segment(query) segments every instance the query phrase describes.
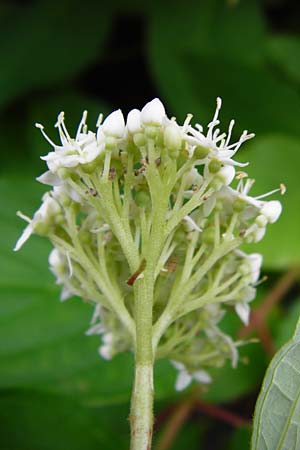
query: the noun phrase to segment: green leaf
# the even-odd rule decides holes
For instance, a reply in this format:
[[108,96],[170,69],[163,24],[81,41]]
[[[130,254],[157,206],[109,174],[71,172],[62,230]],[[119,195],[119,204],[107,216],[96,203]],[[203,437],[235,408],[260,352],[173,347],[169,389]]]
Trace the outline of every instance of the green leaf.
[[11,8],[10,12],[0,16],[1,34],[0,52],[3,62],[0,75],[0,106],[2,107],[9,101],[26,92],[39,88],[63,82],[73,77],[99,58],[110,26],[111,9],[108,5],[96,4],[91,8],[79,0],[66,0],[59,2],[54,2],[48,0],[36,2],[30,7]]
[[270,36],[266,43],[267,57],[269,61],[281,74],[289,79],[294,82],[300,83],[300,36],[296,35],[280,35],[276,35]]
[[94,409],[90,409],[82,406],[77,402],[66,397],[39,393],[32,391],[14,391],[2,392],[0,403],[1,441],[1,448],[7,450],[64,450],[68,449],[77,450],[87,449],[92,450],[97,450],[101,448],[108,450],[117,449],[124,450],[128,448],[129,434],[129,426],[126,420],[128,405]]
[[251,450],[298,450],[300,443],[300,426],[299,422],[300,406],[300,362],[299,358],[300,346],[300,320],[299,320],[293,337],[274,357],[267,371],[255,410],[253,434]]
[[[259,133],[279,131],[300,136],[298,119],[300,112],[298,92],[284,80],[279,79],[271,68],[265,67],[263,53],[263,27],[260,23],[261,19],[255,2],[240,2],[238,7],[232,9],[228,8],[227,15],[223,11],[226,7],[224,2],[198,2],[198,7],[187,8],[182,3],[182,10],[176,6],[168,15],[163,9],[161,14],[155,14],[150,24],[149,37],[149,52],[153,74],[161,91],[169,106],[171,114],[176,114],[179,120],[183,120],[187,112],[194,113],[196,121],[207,124],[213,116],[215,97],[222,96],[224,106],[222,110],[221,119],[224,129],[231,118],[236,118],[237,132],[247,129]],[[254,11],[250,14],[248,9],[253,7]],[[218,8],[221,3],[224,7]]]
[[300,262],[299,230],[300,228],[300,193],[299,189],[300,143],[300,139],[278,134],[271,134],[269,135],[259,136],[249,142],[246,150],[242,153],[240,158],[244,161],[250,161],[249,170],[247,167],[247,172],[251,178],[255,178],[256,182],[251,191],[255,195],[263,194],[279,186],[279,183],[284,183],[287,188],[286,194],[282,197],[278,194],[272,197],[280,200],[283,206],[283,210],[282,214],[276,223],[268,226],[266,235],[260,243],[250,246],[249,249],[263,254],[264,258],[264,268],[282,270]]
[[274,339],[275,340],[276,348],[280,348],[290,337],[297,324],[298,319],[300,315],[300,300],[298,297],[289,307],[287,311],[281,311],[281,315],[280,320],[277,320],[276,325],[276,331]]

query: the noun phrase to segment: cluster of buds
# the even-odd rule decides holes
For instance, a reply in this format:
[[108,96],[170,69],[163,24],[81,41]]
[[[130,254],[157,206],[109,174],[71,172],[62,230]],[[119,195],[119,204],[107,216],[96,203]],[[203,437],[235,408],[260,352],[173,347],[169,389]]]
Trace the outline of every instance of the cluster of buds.
[[36,125],[54,149],[43,158],[50,169],[38,178],[39,182],[52,186],[52,190],[44,195],[41,206],[31,219],[19,213],[29,223],[14,248],[19,249],[32,234],[46,236],[54,246],[49,258],[50,268],[62,288],[62,301],[75,295],[95,305],[95,311],[88,334],[102,334],[102,344],[99,351],[103,358],[109,359],[119,352],[135,350],[136,327],[135,318],[135,287],[147,268],[152,280],[152,345],[155,358],[168,358],[179,371],[176,387],[183,390],[193,379],[206,383],[210,381],[209,368],[222,366],[228,358],[234,367],[238,359],[238,344],[220,330],[221,319],[228,308],[234,308],[243,323],[247,324],[249,319],[249,302],[254,299],[262,261],[261,254],[244,254],[240,249],[242,243],[257,242],[263,238],[268,224],[276,221],[281,213],[281,202],[263,200],[277,190],[258,197],[250,197],[249,192],[253,182],[239,167],[246,166],[233,159],[240,146],[254,135],[244,131],[237,142],[230,143],[234,122],[230,121],[228,133],[220,133],[218,117],[222,102],[218,98],[216,111],[205,132],[199,123],[192,127],[190,113],[181,126],[173,118],[169,119],[160,100],[154,99],[141,110],[133,109],[128,115],[126,124],[121,110],[114,111],[104,120],[100,114],[96,133],[88,130],[85,111],[74,139],[70,136],[64,123],[64,113],[59,114],[56,125],[62,142],[58,146],[51,141],[40,124]]

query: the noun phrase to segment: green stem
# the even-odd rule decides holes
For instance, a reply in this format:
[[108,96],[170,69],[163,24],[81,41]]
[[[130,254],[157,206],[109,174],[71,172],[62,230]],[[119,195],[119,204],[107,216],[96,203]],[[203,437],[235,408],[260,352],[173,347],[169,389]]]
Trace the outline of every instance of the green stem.
[[152,316],[153,294],[153,275],[150,271],[146,269],[142,277],[135,280],[135,311],[136,333],[135,362],[135,374],[134,385],[132,394],[130,419],[131,425],[131,450],[147,450],[151,449],[153,421],[153,367],[152,338]]

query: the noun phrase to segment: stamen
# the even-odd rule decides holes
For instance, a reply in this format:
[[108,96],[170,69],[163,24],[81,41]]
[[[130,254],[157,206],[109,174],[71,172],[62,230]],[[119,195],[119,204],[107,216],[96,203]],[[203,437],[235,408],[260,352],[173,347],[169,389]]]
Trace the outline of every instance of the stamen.
[[35,122],[35,127],[39,129],[40,129],[41,132],[45,139],[49,142],[51,146],[55,147],[55,145],[52,140],[48,137],[44,130],[44,128],[42,124],[36,123]]
[[96,125],[97,128],[100,126],[103,120],[103,115],[104,114],[100,113],[97,120]]
[[75,140],[77,140],[79,136],[80,132],[81,134],[81,130],[86,124],[87,115],[88,113],[86,109],[83,113],[82,118],[79,124],[77,131]]
[[196,129],[202,133],[203,131],[203,126],[198,123],[196,123],[195,126]]
[[189,113],[186,118],[183,125],[183,130],[186,131],[188,127],[193,116],[193,115]]
[[241,171],[237,171],[236,173],[237,175],[235,178],[239,180],[240,180],[247,177],[249,175],[245,172]]
[[16,214],[19,217],[24,220],[28,223],[31,223],[32,220],[27,216],[22,213],[21,211],[17,211]]
[[282,196],[282,194],[286,191],[283,192],[282,190],[282,186],[285,188],[285,187],[286,186],[282,185],[280,185],[280,187],[271,191],[268,192],[259,196],[255,197],[256,200],[260,200],[261,199],[269,196],[275,193],[280,191]]
[[[59,130],[60,136],[62,140],[62,144],[67,143],[71,143],[71,138],[66,128],[64,121],[64,112],[62,111],[58,116],[57,121],[55,125]],[[66,142],[63,142],[64,141]]]
[[229,144],[231,137],[232,132],[235,122],[234,120],[231,120],[229,125],[227,138],[225,144],[225,148]]
[[282,183],[280,183],[280,187],[281,195],[284,195],[286,192],[286,186]]

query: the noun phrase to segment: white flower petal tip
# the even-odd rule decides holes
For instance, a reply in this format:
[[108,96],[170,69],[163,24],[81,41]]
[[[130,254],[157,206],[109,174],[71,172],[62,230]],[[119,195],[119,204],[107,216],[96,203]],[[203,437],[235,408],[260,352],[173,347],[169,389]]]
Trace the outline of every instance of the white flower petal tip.
[[269,223],[273,223],[277,221],[282,211],[282,206],[280,202],[276,200],[272,201],[270,201],[264,204],[261,209],[260,213],[265,216]]
[[107,116],[103,123],[101,128],[103,132],[105,135],[114,137],[118,138],[122,138],[124,134],[125,128],[125,123],[122,111],[118,109]]
[[192,376],[185,370],[181,370],[178,375],[177,378],[175,387],[176,391],[181,391],[188,387],[192,380]]
[[130,111],[127,117],[127,127],[128,131],[132,134],[142,131],[141,122],[141,111],[138,110],[138,109],[134,109]]
[[49,170],[40,176],[35,179],[42,184],[44,184],[52,186],[60,186],[64,183],[63,182],[58,176],[58,175],[54,173]]
[[193,231],[195,230],[200,232],[203,231],[190,216],[186,215],[184,218],[184,219],[186,223],[186,227],[185,227],[187,231]]
[[33,229],[31,224],[29,224],[24,230],[22,234],[18,240],[13,250],[15,251],[15,252],[20,250],[20,249],[24,244],[30,237],[33,233]]
[[233,180],[235,176],[235,170],[234,166],[230,165],[224,165],[226,166],[222,167],[218,173],[218,178],[220,178],[226,186],[230,185]]
[[235,310],[237,314],[243,323],[243,324],[247,326],[249,324],[250,310],[248,303],[244,302],[240,302],[235,305]]
[[99,353],[102,358],[106,360],[108,360],[112,359],[112,353],[111,346],[106,344],[99,347]]
[[144,106],[141,112],[141,120],[143,124],[148,125],[161,125],[165,116],[166,116],[164,105],[162,103],[158,98],[155,98]]
[[198,370],[192,374],[194,380],[200,382],[198,383],[209,384],[212,382],[212,379],[210,375],[206,371],[202,370]]

